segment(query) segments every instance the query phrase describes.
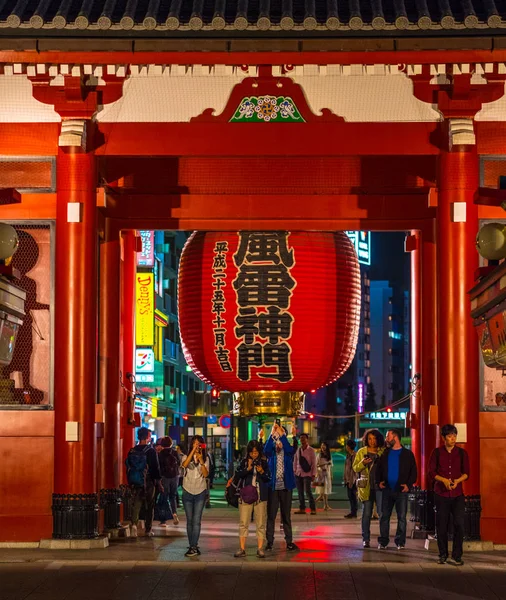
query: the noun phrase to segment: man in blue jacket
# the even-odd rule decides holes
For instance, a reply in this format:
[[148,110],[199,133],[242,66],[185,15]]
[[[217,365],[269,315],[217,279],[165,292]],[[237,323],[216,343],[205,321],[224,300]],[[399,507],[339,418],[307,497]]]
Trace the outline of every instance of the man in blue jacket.
[[266,532],[267,542],[266,551],[272,550],[274,541],[274,530],[278,507],[281,511],[281,517],[288,551],[295,551],[299,549],[292,539],[291,510],[293,490],[296,486],[293,465],[293,459],[294,449],[289,443],[286,436],[286,430],[275,422],[270,436],[264,448],[264,452],[268,460],[271,477],[268,493],[267,518],[267,527]]

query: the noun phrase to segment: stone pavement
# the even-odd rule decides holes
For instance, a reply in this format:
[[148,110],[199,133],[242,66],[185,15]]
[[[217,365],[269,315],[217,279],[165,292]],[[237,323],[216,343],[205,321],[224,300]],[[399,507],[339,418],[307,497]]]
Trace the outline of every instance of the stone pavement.
[[[231,556],[237,548],[238,511],[220,505],[216,500],[212,508],[205,511],[201,541],[202,556],[191,560],[183,557],[187,546],[184,517],[178,527],[172,525],[166,529],[155,526],[156,537],[114,541],[109,548],[101,550],[0,549],[0,600],[313,600],[341,599],[345,600],[442,599],[506,599],[506,552],[466,553],[464,567],[435,564],[436,555],[425,551],[421,540],[409,540],[406,550],[398,551],[392,546],[386,551],[361,549],[360,520],[350,521],[343,519],[345,509],[336,509],[328,513],[319,510],[317,516],[293,515],[294,537],[301,551],[287,554],[278,525],[274,551],[264,560],[256,559],[252,531],[247,559],[235,559]],[[372,528],[373,541],[377,535],[378,526],[376,521]]]

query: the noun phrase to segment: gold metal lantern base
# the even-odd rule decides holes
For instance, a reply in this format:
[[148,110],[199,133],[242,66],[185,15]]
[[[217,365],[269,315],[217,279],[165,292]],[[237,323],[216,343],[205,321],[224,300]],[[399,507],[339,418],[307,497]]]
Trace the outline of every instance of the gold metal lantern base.
[[261,391],[256,391],[240,392],[235,394],[234,411],[241,416],[250,416],[266,414],[269,415],[275,415],[298,416],[304,407],[304,392],[291,392],[270,390],[266,391]]

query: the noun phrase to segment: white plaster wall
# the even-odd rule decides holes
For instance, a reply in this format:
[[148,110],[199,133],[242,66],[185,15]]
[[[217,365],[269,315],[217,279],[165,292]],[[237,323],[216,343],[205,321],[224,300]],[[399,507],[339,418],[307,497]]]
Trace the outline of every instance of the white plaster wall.
[[[432,106],[417,100],[412,93],[412,82],[403,74],[367,75],[363,74],[335,75],[310,75],[293,73],[291,77],[302,86],[311,109],[318,115],[323,108],[328,108],[349,122],[427,122],[440,120],[440,115]],[[241,81],[241,75],[234,74],[216,75],[186,75],[181,76],[167,75],[135,75],[125,80],[123,97],[116,102],[106,106],[98,113],[98,120],[104,122],[187,122],[208,108],[213,108],[217,115],[223,111],[234,86]],[[34,100],[31,91],[31,84],[25,75],[0,75],[0,122],[58,122],[60,118],[51,107]],[[506,121],[506,96],[496,102],[486,105],[476,118],[481,121]]]
[[410,79],[403,74],[393,75],[351,75],[338,75],[292,76],[295,82],[300,84],[304,89],[309,104],[314,113],[319,114],[322,108],[328,108],[349,122],[423,122],[440,120],[440,115],[431,106],[416,99],[413,95],[413,85]]
[[225,108],[228,98],[235,84],[240,82],[241,78],[232,75],[216,76],[212,75],[202,76],[162,76],[133,76],[125,81],[123,97],[114,103],[104,107],[98,116],[98,120],[104,122],[188,122],[192,117],[200,114],[207,108],[214,108],[219,114]]
[[11,122],[60,122],[60,117],[51,106],[39,102],[33,98],[32,91],[32,85],[25,75],[0,75],[0,122],[6,123]]
[[502,98],[494,102],[483,105],[482,110],[476,115],[476,120],[481,121],[506,121],[506,96],[503,96]]

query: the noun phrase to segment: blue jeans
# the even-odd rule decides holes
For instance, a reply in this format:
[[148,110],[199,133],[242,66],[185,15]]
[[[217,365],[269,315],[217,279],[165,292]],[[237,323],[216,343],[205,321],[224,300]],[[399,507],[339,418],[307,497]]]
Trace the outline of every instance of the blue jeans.
[[382,511],[382,492],[378,490],[371,490],[370,493],[369,500],[363,502],[362,519],[362,537],[364,542],[370,542],[370,526],[373,510],[374,503],[376,502],[377,510],[379,516],[381,517]]
[[395,539],[395,545],[405,545],[406,541],[407,521],[406,517],[407,513],[408,499],[408,492],[394,491],[390,489],[384,489],[382,492],[383,497],[382,502],[382,512],[380,518],[380,535],[377,542],[382,545],[387,546],[390,540],[389,534],[391,514],[395,505],[398,521]]
[[296,484],[298,495],[299,502],[299,506],[300,510],[305,510],[306,506],[305,503],[305,493],[307,494],[310,508],[313,512],[316,508],[315,500],[312,491],[311,483],[313,478],[309,476],[296,476]]
[[196,547],[198,544],[201,528],[201,521],[207,494],[207,490],[195,495],[183,490],[183,494],[182,499],[187,521],[187,534],[190,547]]

